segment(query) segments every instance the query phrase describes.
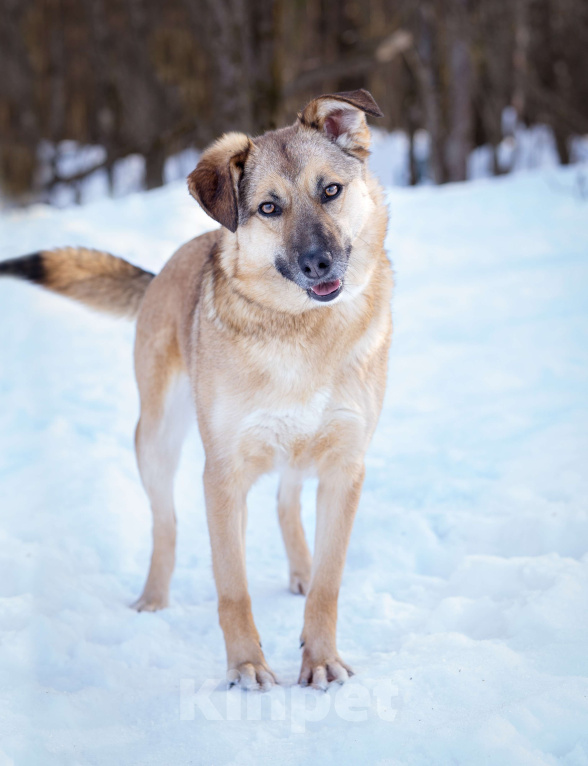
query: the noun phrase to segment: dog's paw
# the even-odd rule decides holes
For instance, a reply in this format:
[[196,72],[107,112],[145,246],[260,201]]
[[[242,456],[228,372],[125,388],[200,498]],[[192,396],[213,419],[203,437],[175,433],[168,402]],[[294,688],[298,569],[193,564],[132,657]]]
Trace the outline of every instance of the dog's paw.
[[310,578],[310,570],[306,572],[296,571],[291,572],[290,577],[289,588],[292,593],[306,596],[309,590]]
[[139,612],[156,612],[169,606],[169,598],[167,594],[158,593],[145,591],[136,601],[131,604],[131,608]]
[[277,684],[278,682],[274,674],[267,665],[259,663],[243,662],[234,668],[230,668],[227,672],[227,679],[229,688],[236,685],[240,686],[244,690],[251,691],[256,690],[267,691]]
[[335,682],[342,684],[348,680],[350,676],[354,675],[353,670],[336,655],[330,659],[314,662],[307,656],[303,656],[302,666],[298,682],[302,686],[311,686],[317,689],[326,690],[330,682]]

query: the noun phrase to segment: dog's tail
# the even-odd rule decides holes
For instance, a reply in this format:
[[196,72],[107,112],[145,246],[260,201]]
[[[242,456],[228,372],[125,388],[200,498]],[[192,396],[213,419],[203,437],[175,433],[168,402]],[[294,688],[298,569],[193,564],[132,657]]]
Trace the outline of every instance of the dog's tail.
[[83,248],[68,247],[43,251],[10,260],[0,261],[0,276],[12,276],[30,281],[57,293],[69,297],[97,310],[129,318],[136,317],[145,292],[154,275],[122,259],[104,252]]

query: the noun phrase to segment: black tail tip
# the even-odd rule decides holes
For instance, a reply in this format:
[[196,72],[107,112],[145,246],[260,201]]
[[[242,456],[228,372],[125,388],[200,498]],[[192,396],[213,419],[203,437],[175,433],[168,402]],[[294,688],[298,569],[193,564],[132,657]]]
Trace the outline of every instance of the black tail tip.
[[0,261],[0,276],[11,276],[37,283],[43,283],[46,275],[46,270],[43,261],[43,257],[41,252],[37,252],[32,254],[17,258],[8,260]]

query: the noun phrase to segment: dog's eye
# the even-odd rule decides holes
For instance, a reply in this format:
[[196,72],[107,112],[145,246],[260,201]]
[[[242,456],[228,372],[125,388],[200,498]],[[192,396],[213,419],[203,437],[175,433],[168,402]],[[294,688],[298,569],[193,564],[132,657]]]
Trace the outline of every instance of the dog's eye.
[[325,201],[336,198],[340,193],[343,187],[339,184],[331,184],[325,188],[323,192],[323,201]]
[[261,204],[258,209],[261,214],[265,216],[273,216],[281,214],[281,209],[273,203],[266,202]]

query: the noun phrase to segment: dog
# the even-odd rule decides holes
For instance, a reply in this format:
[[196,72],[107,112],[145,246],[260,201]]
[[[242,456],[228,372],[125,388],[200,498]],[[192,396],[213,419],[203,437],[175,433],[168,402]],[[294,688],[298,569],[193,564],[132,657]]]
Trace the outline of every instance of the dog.
[[[99,310],[137,319],[134,361],[141,407],[135,440],[139,471],[153,513],[153,550],[144,590],[133,607],[150,612],[167,607],[175,557],[176,527],[172,486],[191,410],[195,408],[206,457],[203,477],[220,623],[226,644],[228,682],[246,689],[268,689],[278,681],[266,661],[252,615],[245,568],[246,497],[260,475],[279,470],[278,514],[289,565],[289,590],[306,596],[299,684],[325,688],[332,681],[343,683],[353,671],[338,655],[336,643],[337,604],[348,543],[364,477],[364,456],[378,420],[385,390],[390,339],[392,272],[384,247],[388,215],[381,188],[368,169],[370,135],[365,115],[383,116],[370,93],[360,90],[320,96],[308,103],[293,125],[252,138],[237,132],[225,134],[206,150],[188,180],[189,192],[221,227],[183,245],[156,276],[110,254],[82,248],[62,248],[0,262],[0,275],[21,277]],[[300,488],[306,475],[318,476],[316,533],[313,559],[306,541],[300,514]]]

